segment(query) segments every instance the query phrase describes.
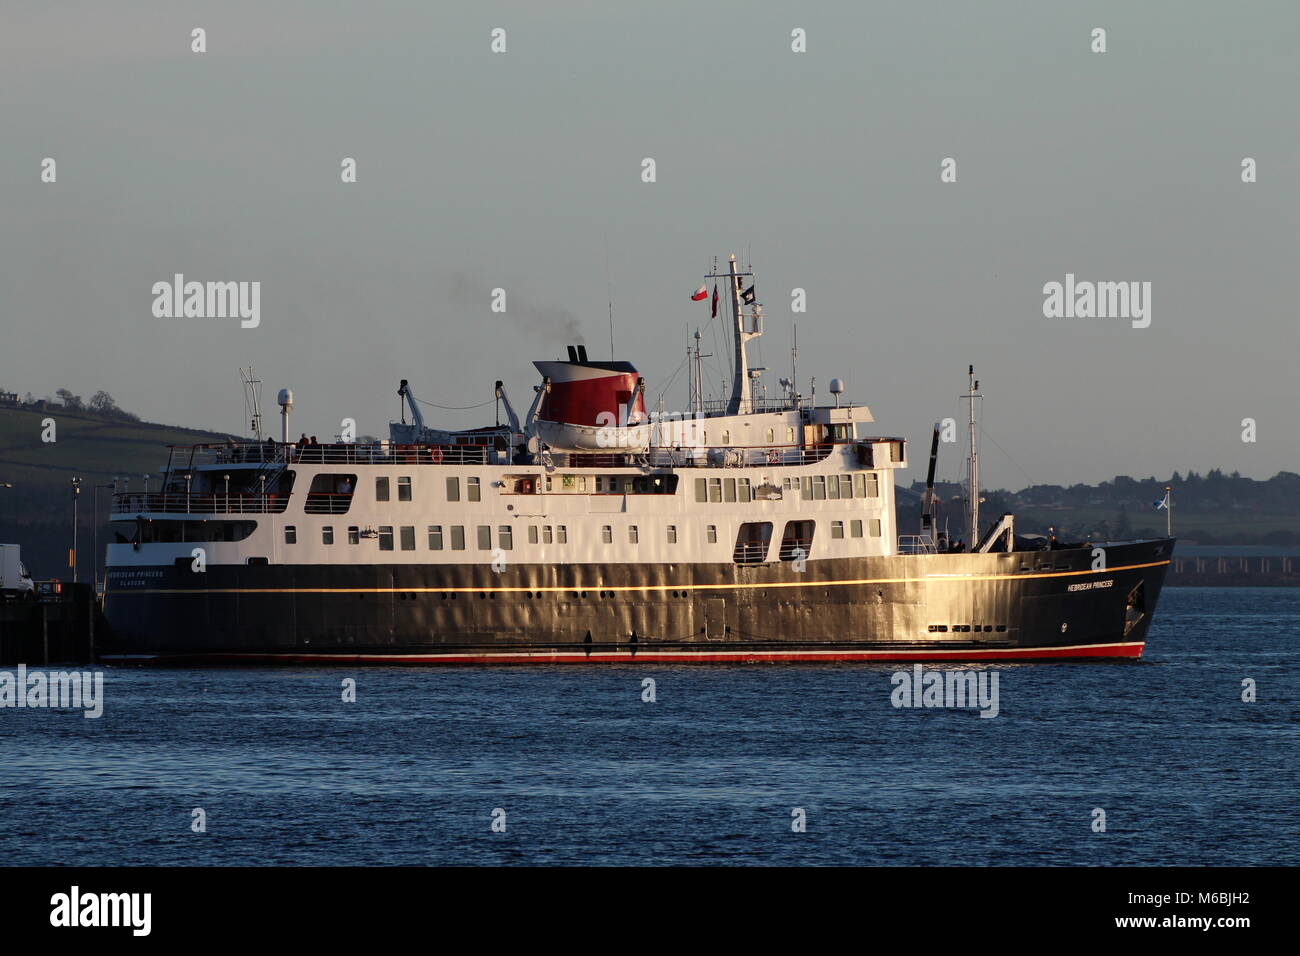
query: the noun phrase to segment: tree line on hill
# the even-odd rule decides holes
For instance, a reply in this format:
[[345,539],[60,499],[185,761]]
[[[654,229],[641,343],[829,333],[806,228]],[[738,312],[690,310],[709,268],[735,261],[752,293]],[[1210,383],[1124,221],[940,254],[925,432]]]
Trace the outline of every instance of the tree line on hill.
[[47,395],[44,399],[37,399],[30,391],[20,398],[17,393],[0,391],[0,405],[4,405],[31,410],[39,410],[59,408],[66,410],[87,413],[112,420],[132,422],[140,421],[139,416],[120,408],[110,394],[102,389],[95,392],[88,401],[66,388],[58,388],[52,397]]
[[[1215,468],[1202,475],[1190,470],[1185,476],[1175,471],[1168,480],[1122,476],[1094,485],[1033,485],[1016,492],[1004,489],[982,492],[981,515],[990,520],[1008,511],[1020,516],[1033,511],[1039,518],[1018,522],[1017,531],[1045,534],[1049,528],[1066,529],[1070,535],[1101,540],[1163,535],[1164,513],[1155,507],[1170,487],[1176,522],[1201,544],[1300,545],[1300,474],[1284,471],[1260,481]],[[1257,515],[1285,518],[1291,526],[1263,532],[1223,531],[1197,525],[1197,519],[1213,518],[1216,523],[1233,515],[1245,520]],[[936,482],[936,494],[953,527],[963,527],[965,486],[954,482]],[[917,480],[911,484],[912,496],[899,498],[900,524],[906,527],[920,511],[919,496],[925,484]],[[1043,519],[1044,512],[1060,516]],[[1109,517],[1097,517],[1098,512],[1107,512]]]

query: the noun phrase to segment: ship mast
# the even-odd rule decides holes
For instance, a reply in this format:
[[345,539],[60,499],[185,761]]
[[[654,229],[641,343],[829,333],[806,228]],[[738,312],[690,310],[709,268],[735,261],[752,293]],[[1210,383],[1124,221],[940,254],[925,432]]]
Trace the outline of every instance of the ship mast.
[[262,430],[261,396],[260,392],[261,384],[260,380],[256,379],[253,367],[251,365],[246,369],[240,369],[245,394],[246,416],[254,438],[260,443],[263,437]]
[[688,367],[690,400],[689,409],[692,414],[702,414],[704,410],[704,403],[702,382],[703,378],[702,357],[701,342],[701,331],[697,328],[694,333],[694,350],[688,348],[688,355],[689,363]]
[[979,521],[979,489],[977,435],[977,423],[975,407],[975,400],[982,397],[978,392],[979,382],[974,379],[973,364],[968,367],[969,385],[968,392],[963,397],[969,404],[969,435],[970,449],[969,460],[968,541],[967,550],[973,552],[978,547]]
[[730,290],[732,323],[734,335],[735,357],[732,390],[726,413],[730,415],[749,414],[752,410],[751,380],[747,363],[746,345],[749,340],[762,335],[760,312],[757,307],[750,313],[752,320],[750,331],[745,329],[741,279],[754,274],[750,272],[738,272],[735,254],[730,254],[728,264],[729,272],[709,274],[706,278],[727,278]]

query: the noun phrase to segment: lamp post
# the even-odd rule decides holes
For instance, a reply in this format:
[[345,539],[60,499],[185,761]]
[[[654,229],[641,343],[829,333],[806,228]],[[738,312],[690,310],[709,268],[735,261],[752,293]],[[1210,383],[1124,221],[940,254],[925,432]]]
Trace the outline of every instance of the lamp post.
[[78,529],[78,505],[81,479],[74,476],[71,480],[72,492],[72,549],[71,554],[72,584],[77,583],[77,551]]
[[224,490],[224,511],[229,514],[229,487],[230,475],[225,473],[224,478],[225,487]]

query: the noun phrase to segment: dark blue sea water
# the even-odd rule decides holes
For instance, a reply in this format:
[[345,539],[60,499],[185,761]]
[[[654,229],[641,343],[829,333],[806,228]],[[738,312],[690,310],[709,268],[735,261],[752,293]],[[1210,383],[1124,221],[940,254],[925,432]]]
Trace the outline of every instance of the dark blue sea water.
[[[497,669],[109,669],[105,715],[94,721],[68,711],[0,710],[0,856],[9,864],[1154,864],[1300,864],[1296,653],[1300,650],[1300,591],[1284,589],[1167,589],[1142,662],[1000,666],[1000,716],[981,720],[974,711],[892,708],[889,665],[544,667]],[[356,677],[358,700],[341,702],[341,680]],[[1258,702],[1242,703],[1242,678],[1258,682]],[[806,810],[807,832],[791,832],[792,808]],[[207,832],[191,832],[192,809],[205,810]],[[645,677],[656,680],[656,703],[641,702]],[[1106,811],[1107,832],[1092,832],[1094,807]],[[506,833],[490,829],[496,808],[505,810]]]

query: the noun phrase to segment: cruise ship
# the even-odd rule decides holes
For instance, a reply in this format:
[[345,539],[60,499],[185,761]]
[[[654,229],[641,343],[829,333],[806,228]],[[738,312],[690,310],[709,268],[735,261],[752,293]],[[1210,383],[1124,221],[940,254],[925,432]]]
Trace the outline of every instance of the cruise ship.
[[939,425],[931,437],[928,477],[918,526],[898,527],[895,474],[908,465],[907,441],[879,430],[868,406],[846,402],[844,382],[831,380],[829,404],[800,393],[795,368],[770,398],[746,348],[764,329],[752,275],[732,258],[707,274],[697,301],[713,283],[712,308],[731,346],[729,398],[704,399],[699,333],[690,352],[690,400],[680,416],[647,409],[645,380],[630,362],[591,360],[583,346],[569,346],[565,358],[539,361],[530,407],[521,415],[496,381],[497,425],[443,430],[428,424],[407,380],[399,386],[404,412],[382,441],[290,441],[291,392],[280,391],[281,440],[265,437],[253,402],[253,438],[173,449],[160,475],[113,495],[114,542],[107,546],[104,610],[111,632],[97,647],[104,662],[168,662],[489,664],[658,662],[979,661],[1140,657],[1174,545],[1174,538],[1072,543],[1017,532],[1011,513],[981,521],[978,475],[977,381],[969,368],[967,490],[960,516],[938,515],[934,484]]

